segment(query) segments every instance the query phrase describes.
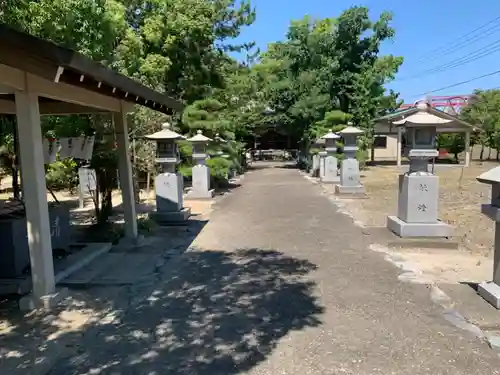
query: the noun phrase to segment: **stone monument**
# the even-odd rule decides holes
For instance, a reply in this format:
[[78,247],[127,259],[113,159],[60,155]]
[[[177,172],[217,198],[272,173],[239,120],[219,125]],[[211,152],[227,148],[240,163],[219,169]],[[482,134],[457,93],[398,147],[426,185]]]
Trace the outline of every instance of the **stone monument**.
[[452,227],[438,219],[439,177],[428,171],[429,160],[438,156],[435,142],[437,131],[437,124],[422,122],[423,123],[405,122],[398,125],[406,127],[406,138],[410,145],[408,156],[410,161],[409,172],[399,175],[398,216],[389,216],[387,220],[387,228],[401,237],[450,237],[452,233]]
[[[315,150],[313,151],[312,152],[312,167],[311,165],[310,175],[313,177],[320,177],[320,168],[321,168],[320,164],[321,158],[319,153],[320,152]],[[321,148],[322,146],[319,142],[318,143],[319,139],[316,139],[312,145],[312,148],[316,149],[317,148]]]
[[340,181],[338,174],[338,160],[336,156],[337,154],[337,146],[336,141],[341,137],[334,133],[331,129],[327,134],[322,137],[325,141],[325,152],[326,156],[324,159],[324,173],[320,180],[324,183],[339,183]]
[[478,288],[478,292],[482,297],[496,308],[500,310],[500,167],[496,167],[484,173],[477,178],[479,182],[491,185],[491,200],[489,204],[482,204],[481,208],[481,212],[490,218],[495,221],[495,235],[494,248],[493,271],[493,280],[479,284]]
[[365,190],[360,180],[360,174],[359,163],[355,156],[358,149],[357,144],[357,140],[358,136],[364,133],[363,130],[353,127],[349,122],[348,126],[339,132],[344,141],[344,158],[342,161],[340,171],[340,184],[336,185],[336,193],[340,195],[349,195],[353,196],[360,195],[365,196]]
[[155,178],[156,201],[156,212],[151,213],[151,217],[160,224],[175,223],[183,222],[189,218],[191,209],[183,207],[183,180],[181,175],[176,172],[176,165],[180,162],[177,141],[186,138],[170,129],[170,124],[164,123],[162,126],[162,130],[146,137],[157,142],[155,162],[161,165],[162,172]]
[[187,198],[192,199],[211,199],[214,195],[214,190],[210,188],[210,170],[206,163],[207,154],[206,151],[207,144],[213,140],[203,135],[201,130],[198,130],[196,135],[188,139],[193,145],[193,152],[192,157],[195,164],[192,168],[192,190],[187,194]]

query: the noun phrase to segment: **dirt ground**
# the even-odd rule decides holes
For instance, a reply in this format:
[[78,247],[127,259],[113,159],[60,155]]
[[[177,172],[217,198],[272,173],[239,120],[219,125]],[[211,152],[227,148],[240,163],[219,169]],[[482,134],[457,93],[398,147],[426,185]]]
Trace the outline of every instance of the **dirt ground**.
[[[494,234],[494,223],[480,212],[481,204],[489,201],[490,187],[476,181],[476,177],[499,164],[494,162],[473,162],[469,168],[462,168],[454,166],[436,166],[435,172],[440,178],[440,200],[439,215],[440,219],[454,226],[454,238],[460,245],[460,250],[418,249],[393,250],[392,254],[402,257],[416,266],[423,272],[423,276],[437,282],[453,283],[466,281],[471,282],[481,282],[491,278]],[[386,227],[387,215],[395,215],[397,211],[398,175],[403,171],[395,166],[373,166],[361,172],[362,180],[368,195],[368,199],[342,200],[342,208],[353,216],[354,220],[368,227]]]

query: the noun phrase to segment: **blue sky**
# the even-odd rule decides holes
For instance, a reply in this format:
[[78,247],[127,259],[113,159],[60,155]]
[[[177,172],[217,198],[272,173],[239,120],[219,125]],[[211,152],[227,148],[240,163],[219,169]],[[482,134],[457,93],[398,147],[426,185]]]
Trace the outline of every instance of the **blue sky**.
[[[336,17],[344,10],[354,5],[364,5],[369,8],[374,20],[384,10],[390,10],[394,16],[392,25],[397,30],[394,41],[386,43],[382,49],[382,54],[391,54],[404,57],[405,61],[394,82],[387,86],[401,93],[401,97],[408,103],[420,98],[420,94],[474,78],[500,69],[500,50],[490,55],[463,65],[434,74],[425,73],[419,74],[465,56],[500,39],[500,20],[484,29],[497,25],[497,29],[493,29],[479,39],[451,53],[446,54],[440,53],[434,54],[430,52],[439,48],[448,50],[458,43],[464,35],[500,15],[500,0],[457,0],[453,1],[435,0],[423,0],[412,2],[396,0],[364,0],[359,3],[341,0],[252,0],[257,10],[257,21],[251,26],[245,29],[240,37],[241,40],[254,40],[261,49],[265,50],[268,43],[284,39],[290,20],[302,18],[305,14],[317,18]],[[471,93],[476,88],[493,88],[500,87],[500,73],[459,86],[437,92],[431,95],[458,95]],[[418,78],[406,79],[417,74]]]

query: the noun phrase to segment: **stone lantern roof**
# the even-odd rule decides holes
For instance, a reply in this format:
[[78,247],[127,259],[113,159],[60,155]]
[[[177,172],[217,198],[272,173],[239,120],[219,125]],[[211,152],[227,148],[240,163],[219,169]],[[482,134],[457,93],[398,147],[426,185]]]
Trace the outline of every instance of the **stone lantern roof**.
[[198,130],[196,135],[192,137],[187,139],[188,141],[196,143],[207,143],[213,140],[203,135],[201,130]]
[[169,128],[171,128],[171,125],[167,122],[166,122],[162,124],[162,130],[161,130],[145,137],[148,139],[155,140],[183,140],[187,138],[180,134],[179,134]]
[[333,139],[333,140],[341,138],[338,134],[334,133],[332,129],[330,129],[328,133],[321,137],[321,138],[326,140]]
[[364,131],[358,128],[348,125],[347,127],[340,131],[339,130],[339,134],[346,135],[352,135],[363,134],[364,132]]

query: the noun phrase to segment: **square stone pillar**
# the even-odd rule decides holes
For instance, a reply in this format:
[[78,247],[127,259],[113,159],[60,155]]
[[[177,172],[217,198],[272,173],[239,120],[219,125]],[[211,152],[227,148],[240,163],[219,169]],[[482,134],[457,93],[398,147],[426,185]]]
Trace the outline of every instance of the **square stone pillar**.
[[477,181],[491,185],[491,199],[489,204],[481,204],[481,212],[487,216],[495,222],[494,252],[493,267],[493,277],[492,281],[487,281],[479,284],[477,293],[496,308],[500,310],[500,167],[496,167],[484,173],[477,178]]
[[315,152],[312,156],[312,167],[310,173],[312,177],[318,177],[319,173],[320,165],[319,155],[316,153]]
[[20,299],[19,306],[23,311],[38,308],[50,308],[64,296],[60,293],[56,293],[51,238],[51,232],[47,200],[43,150],[38,95],[28,92],[15,92],[15,99],[17,122],[17,129],[19,136],[19,150],[22,167],[21,171],[23,194],[23,199],[25,203],[26,213],[28,242],[30,255],[31,275],[33,288],[32,293]]
[[322,181],[324,179],[325,173],[326,163],[325,165],[327,154],[328,153],[324,150],[323,150],[319,152],[318,151],[319,163],[319,177]]
[[119,183],[122,195],[122,201],[125,224],[125,236],[130,239],[136,239],[138,235],[138,231],[136,211],[133,189],[132,171],[130,158],[127,119],[127,113],[122,109],[122,111],[118,113],[114,113],[113,116],[117,145],[119,176]]

